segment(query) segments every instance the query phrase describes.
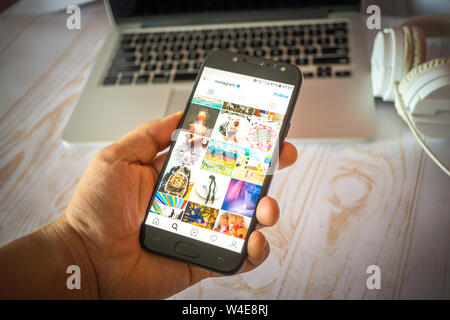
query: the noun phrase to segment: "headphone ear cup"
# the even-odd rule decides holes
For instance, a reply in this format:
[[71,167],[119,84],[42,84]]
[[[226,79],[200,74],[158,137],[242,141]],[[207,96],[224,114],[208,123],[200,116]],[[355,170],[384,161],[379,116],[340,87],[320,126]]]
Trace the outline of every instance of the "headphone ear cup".
[[425,74],[442,66],[450,63],[450,58],[437,58],[432,60],[431,60],[421,64],[414,68],[409,71],[402,79],[399,84],[399,90],[400,94],[405,95],[407,91],[416,80],[420,78]]
[[401,97],[397,96],[395,100],[395,107],[405,121],[402,110],[400,110],[400,103],[399,99],[401,99],[407,115],[412,118],[419,116],[414,121],[417,128],[421,133],[429,137],[442,138],[450,135],[450,122],[444,118],[436,118],[436,102],[427,102],[427,97],[433,95],[433,99],[439,99],[447,102],[450,98],[450,58],[437,58],[421,64],[408,72],[399,83],[398,88]]
[[381,97],[385,101],[393,101],[395,97],[393,83],[401,80],[404,74],[404,65],[405,47],[404,32],[401,27],[395,27],[384,29],[377,34],[374,41],[374,45],[372,50],[371,63],[371,74],[374,96]]

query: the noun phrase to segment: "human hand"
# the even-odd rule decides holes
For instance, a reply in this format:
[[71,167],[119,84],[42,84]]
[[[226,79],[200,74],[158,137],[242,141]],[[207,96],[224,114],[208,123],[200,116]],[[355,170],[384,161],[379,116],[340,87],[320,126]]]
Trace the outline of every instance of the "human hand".
[[[116,142],[98,152],[91,161],[76,190],[64,214],[56,223],[55,230],[73,230],[80,241],[74,245],[68,246],[72,256],[82,257],[83,263],[90,274],[88,285],[92,291],[97,293],[99,298],[112,299],[118,298],[137,299],[160,299],[168,297],[192,285],[205,278],[216,275],[211,272],[148,252],[141,248],[139,241],[140,228],[145,216],[148,203],[165,160],[167,153],[158,154],[170,145],[172,132],[177,128],[181,112],[162,119],[146,123],[126,135]],[[262,263],[269,255],[269,246],[263,234],[255,230],[250,236],[248,243],[248,256],[241,272],[250,271]],[[265,196],[259,203],[256,212],[258,223],[262,226],[272,226],[278,220],[279,210],[276,200]],[[282,168],[295,162],[297,155],[295,147],[288,143],[284,143],[278,164]],[[64,232],[60,232],[60,236],[65,237]]]

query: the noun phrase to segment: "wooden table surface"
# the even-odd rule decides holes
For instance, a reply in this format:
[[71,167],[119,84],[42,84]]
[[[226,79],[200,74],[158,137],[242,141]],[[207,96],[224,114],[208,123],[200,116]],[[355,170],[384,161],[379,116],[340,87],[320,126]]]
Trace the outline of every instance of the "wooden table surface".
[[[378,133],[370,143],[334,144],[297,144],[300,158],[295,165],[276,174],[270,194],[279,200],[282,216],[275,227],[263,231],[271,242],[271,252],[267,261],[259,268],[247,274],[217,279],[208,279],[176,295],[174,299],[347,299],[450,298],[450,180],[425,154],[396,114],[391,104],[378,103],[377,108]],[[98,52],[111,26],[101,2],[82,7],[82,30],[68,30],[65,26],[67,15],[63,12],[45,15],[19,16],[3,13],[0,20],[0,246],[31,232],[53,221],[62,214],[88,162],[97,149],[67,149],[62,145],[61,134],[85,82]],[[381,270],[381,290],[367,290],[366,267],[377,264]],[[435,143],[447,159],[450,150],[448,141]]]

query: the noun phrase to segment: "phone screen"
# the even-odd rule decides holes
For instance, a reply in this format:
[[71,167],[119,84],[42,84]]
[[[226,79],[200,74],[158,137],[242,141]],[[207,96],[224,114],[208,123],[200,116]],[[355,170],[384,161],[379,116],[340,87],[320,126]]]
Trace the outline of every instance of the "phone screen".
[[204,67],[189,107],[179,130],[174,135],[175,143],[149,208],[146,224],[233,251],[241,253],[247,234],[265,179],[270,172],[270,164],[278,152],[277,139],[294,89],[293,85],[286,84],[208,67]]

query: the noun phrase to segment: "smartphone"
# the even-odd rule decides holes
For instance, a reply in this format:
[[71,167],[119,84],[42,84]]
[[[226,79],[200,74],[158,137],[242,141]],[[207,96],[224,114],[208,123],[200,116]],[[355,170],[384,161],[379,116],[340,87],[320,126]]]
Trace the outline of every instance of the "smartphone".
[[245,261],[248,237],[257,225],[255,210],[260,199],[267,194],[281,146],[288,132],[290,121],[303,79],[302,73],[298,67],[290,64],[219,50],[209,54],[203,62],[178,128],[172,137],[172,143],[146,212],[146,216],[141,228],[140,238],[141,246],[149,251],[223,274],[233,274],[239,271]]

